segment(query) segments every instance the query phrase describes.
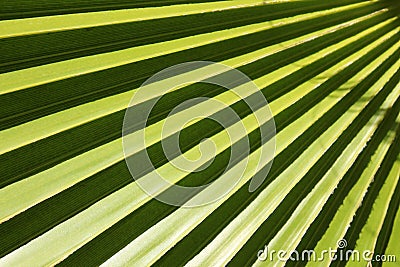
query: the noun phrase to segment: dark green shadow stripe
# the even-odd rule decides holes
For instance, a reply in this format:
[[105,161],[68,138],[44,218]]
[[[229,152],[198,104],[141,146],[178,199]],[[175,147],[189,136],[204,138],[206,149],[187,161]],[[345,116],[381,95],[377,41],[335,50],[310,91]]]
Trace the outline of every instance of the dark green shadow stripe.
[[[344,238],[347,242],[346,250],[354,250],[356,242],[363,227],[366,223],[370,214],[373,205],[382,187],[386,180],[386,178],[390,171],[393,164],[396,160],[400,150],[400,146],[398,146],[398,142],[394,142],[386,155],[384,160],[380,168],[374,177],[374,181],[368,189],[361,206],[358,209],[356,213],[349,229],[348,229]],[[345,266],[347,262],[345,261],[333,261],[330,266]],[[398,107],[400,104],[400,99],[397,99],[396,103]],[[395,115],[396,117],[400,110],[394,110]]]
[[[258,229],[251,238],[236,255],[232,261],[233,266],[240,263],[245,265],[253,263],[257,258],[257,252],[265,246],[274,237],[287,221],[299,204],[313,188],[314,186],[330,167],[345,148],[374,114],[379,111],[380,106],[394,88],[396,83],[390,82],[378,94],[357,117],[354,121],[341,135],[338,139],[291,191],[280,205],[262,225]],[[398,58],[399,50],[398,53],[387,60],[376,70],[358,85],[329,112],[319,119],[325,122],[331,120],[331,117],[337,117],[332,123],[349,108],[351,103],[355,103],[381,76]],[[392,120],[393,115],[400,107],[397,106],[396,111],[389,113]],[[399,81],[400,71],[395,76],[395,80]],[[342,105],[348,101],[347,107]],[[244,258],[248,254],[251,258]],[[387,128],[381,131],[387,131]],[[351,179],[355,179],[353,175]]]
[[[86,260],[86,265],[93,266],[100,264],[110,256],[120,249],[126,244],[135,238],[161,219],[167,216],[177,209],[177,207],[167,205],[156,200],[152,200],[137,210],[130,214],[97,237],[95,242],[87,244],[87,247],[90,251],[91,256],[90,261]],[[229,148],[216,157],[212,165],[205,170],[197,173],[193,173],[177,184],[184,186],[195,186],[199,184],[205,184],[211,182],[219,176],[223,171],[230,157],[230,150]],[[82,264],[82,259],[79,255],[82,253],[86,254],[87,250],[83,249],[78,251],[65,260],[60,265],[77,265]],[[251,152],[258,146],[259,132],[254,132],[249,135],[250,142],[252,143]],[[116,242],[112,241],[114,245],[108,245],[100,251],[97,249],[108,243],[110,239],[119,240]],[[189,198],[192,196],[186,196]]]
[[[126,240],[119,240],[118,237],[122,235],[124,236],[128,234],[133,228],[129,221],[133,222],[135,218],[135,212],[133,214],[116,224],[103,233],[97,238],[80,249],[75,253],[68,258],[63,264],[67,265],[72,264],[79,264],[88,255],[99,255],[100,258],[98,262],[93,263],[97,264],[111,256],[131,241],[137,236],[136,234],[132,236]],[[105,246],[105,244],[113,244],[112,246],[108,245],[107,250],[111,250],[109,255],[104,255],[104,248],[100,256],[98,251],[100,248]],[[202,232],[203,239],[205,236],[209,236],[211,227],[207,229],[207,235]],[[214,226],[222,226],[222,224],[214,223]],[[237,205],[230,202],[232,209],[232,205]],[[349,135],[344,135],[347,139]],[[124,226],[125,223],[130,226]],[[190,235],[185,238],[190,238],[191,234]],[[176,262],[177,258],[173,257]],[[238,203],[243,203],[243,200]],[[198,245],[199,249],[202,247]],[[313,131],[314,134],[317,131]],[[245,187],[246,191],[247,189],[246,185]],[[326,127],[329,125],[327,123]],[[159,220],[163,219],[161,217]],[[309,140],[309,136],[307,139]],[[212,217],[214,213],[211,215]]]
[[[247,188],[245,185],[241,190],[234,195],[231,200],[227,201],[204,221],[199,226],[180,242],[170,251],[166,253],[164,257],[160,259],[160,265],[166,265],[171,264],[179,260],[179,264],[183,264],[186,262],[204,247],[213,238],[235,217],[257,196],[261,189],[252,194],[247,192]],[[319,120],[300,137],[279,155],[275,160],[267,181],[262,187],[264,188],[285,169],[301,154],[304,149],[308,146],[334,122],[343,112],[349,108],[352,103],[357,100],[357,95],[352,97],[349,96],[344,99]],[[234,260],[241,259],[247,260],[248,256],[245,255],[257,256],[239,251],[239,253],[243,253],[242,257],[234,258]],[[187,247],[197,247],[193,250],[188,250]],[[279,120],[276,120],[277,126],[281,125]],[[386,91],[389,91],[393,88],[390,88]],[[256,253],[259,248],[257,247]],[[368,88],[364,88],[366,91]]]
[[[55,82],[0,96],[0,130],[4,129],[47,115],[82,104],[133,89],[138,87],[149,77],[160,70],[182,62],[197,60],[221,61],[288,40],[358,17],[363,14],[346,13],[339,16],[329,16],[296,23],[249,35],[235,38],[228,40],[151,59],[114,68],[76,77]],[[378,18],[373,18],[367,22],[352,26],[348,30],[356,33],[356,27],[360,32],[368,24],[373,21],[378,22],[388,18],[388,14],[384,14]],[[41,97],[46,94],[46,98]]]
[[[133,1],[129,0],[120,0],[116,1],[104,0],[96,0],[92,1],[82,0],[58,0],[54,1],[38,0],[34,1],[28,0],[22,0],[12,1],[2,0],[0,3],[0,20],[18,19],[25,18],[43,16],[59,15],[77,13],[101,11],[124,9],[134,8],[149,7],[166,6],[176,4],[212,2],[218,1],[216,0],[153,0],[149,1],[145,0],[137,0]],[[217,0],[221,2],[226,0]]]
[[[23,244],[36,237],[47,230],[79,212],[92,204],[122,187],[133,180],[127,169],[124,161],[110,167],[45,201],[40,203],[0,225],[0,233],[4,243],[2,247],[0,255],[4,255]],[[199,122],[192,126],[184,129],[180,134],[180,144],[183,153],[198,144],[202,139],[207,138],[221,131],[222,127],[212,120],[207,119]],[[157,168],[169,161],[165,158],[160,142],[148,148],[148,153],[150,154],[156,168]],[[252,143],[257,143],[251,147],[259,146],[259,137],[260,133],[256,130],[251,135]],[[220,172],[223,168],[224,164],[218,164],[213,168],[213,172]],[[211,176],[200,172],[195,174],[195,177],[200,176],[200,180]],[[237,110],[239,115],[250,112]],[[45,211],[52,210],[51,215]],[[197,183],[199,179],[191,179]],[[230,151],[224,153],[229,156]],[[244,108],[241,104],[239,108]]]
[[[61,162],[120,137],[124,110],[86,124],[9,152],[0,156],[0,166],[3,172],[0,184],[2,187],[56,165]],[[372,33],[348,45],[326,57],[263,89],[264,96],[270,101],[279,96],[292,90],[292,89],[345,58],[392,29],[396,24],[390,24],[381,31]],[[150,124],[157,121],[167,116],[171,109],[183,100],[189,99],[196,96],[206,96],[211,97],[224,91],[224,88],[214,86],[210,91],[210,85],[195,84],[197,85],[187,87],[184,91],[175,92],[167,95],[154,110],[148,124]],[[244,71],[255,71],[255,75],[249,72],[245,72],[253,79],[262,75],[260,71],[266,73],[272,70],[270,68],[276,68],[276,58],[272,57],[271,59],[263,59],[238,69]],[[309,55],[321,47],[317,45],[311,49],[304,47],[303,51]],[[289,56],[298,50],[294,48],[287,51],[283,51],[284,55],[279,55],[279,57]],[[394,36],[386,43],[387,47],[398,39],[398,36]],[[309,105],[315,103],[321,98],[314,99],[312,95]],[[296,115],[297,111],[297,106],[291,109]],[[305,45],[313,45],[318,44],[316,39],[316,43],[304,44]],[[293,61],[299,58],[296,57],[290,60]],[[48,150],[50,146],[53,150]],[[286,122],[289,124],[290,120]]]
[[[341,5],[341,3],[331,2],[320,3],[313,1],[308,2],[273,4],[196,14],[191,15],[158,19],[80,29],[2,39],[0,42],[3,56],[0,60],[0,72],[6,72],[81,57],[103,53],[181,38],[216,31],[293,16],[310,12],[333,8]],[[382,8],[382,4],[375,4],[368,7],[360,8],[356,11],[364,9],[370,11]]]
[[[400,209],[400,183],[398,180],[396,188],[389,205],[387,213],[376,243],[374,251],[374,255],[385,255],[385,251],[389,242],[390,238],[394,238],[394,235],[392,235],[392,231],[394,226],[395,220],[397,214]],[[397,147],[399,147],[400,141],[398,137],[400,137],[400,128],[397,124],[398,130],[394,144],[395,146],[397,143]],[[375,266],[382,266],[382,262],[374,262]]]
[[[384,138],[386,133],[393,125],[393,115],[385,121],[389,121],[392,125],[386,123],[385,127],[381,126],[380,134],[373,141],[369,141],[368,145],[346,175],[343,177],[334,193],[328,200],[324,208],[307,231],[302,240],[296,249],[297,251],[301,251],[314,248],[325,233],[329,225],[329,223],[334,217],[335,213],[342,204],[342,201],[347,195],[358,179],[362,172],[367,166],[371,157],[376,149]],[[400,82],[400,71],[397,72],[388,82],[385,86],[393,88]],[[298,266],[295,262],[290,262],[287,266]]]

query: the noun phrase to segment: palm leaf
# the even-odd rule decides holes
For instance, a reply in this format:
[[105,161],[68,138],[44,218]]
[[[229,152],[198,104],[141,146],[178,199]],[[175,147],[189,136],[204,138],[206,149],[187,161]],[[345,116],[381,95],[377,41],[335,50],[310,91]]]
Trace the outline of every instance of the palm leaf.
[[[300,251],[312,249],[319,255],[326,248],[372,252],[400,257],[398,244],[400,192],[399,174],[400,42],[399,4],[394,1],[339,0],[335,1],[268,1],[244,0],[222,1],[82,1],[19,1],[2,3],[0,10],[1,20],[0,99],[0,170],[0,264],[6,266],[92,265],[165,266],[242,266],[255,265],[366,266],[366,261],[337,260],[261,261],[256,256],[266,246],[273,250]],[[262,143],[259,127],[269,122],[266,109],[261,108],[254,112],[233,91],[214,85],[197,83],[179,87],[164,95],[148,87],[150,97],[162,97],[150,114],[145,129],[134,130],[130,138],[137,139],[146,131],[148,152],[155,170],[143,170],[141,180],[154,185],[159,195],[171,193],[171,188],[152,183],[154,173],[160,172],[172,183],[183,186],[194,186],[215,181],[213,185],[184,199],[189,203],[210,194],[236,174],[244,170],[243,178],[229,193],[211,204],[193,208],[167,205],[146,194],[132,177],[126,165],[122,144],[122,128],[125,112],[131,98],[148,78],[160,70],[180,63],[199,60],[219,62],[241,71],[251,78],[269,102],[276,126],[276,151],[274,157],[260,156],[272,140]],[[213,159],[210,166],[199,172],[188,173],[175,168],[164,154],[161,141],[178,134],[182,154],[175,159],[200,157],[198,145],[205,137],[214,142],[217,157],[205,156],[197,167]],[[168,118],[178,119],[182,116],[194,116],[205,109],[209,116],[225,110],[210,106],[212,100],[222,101],[234,110],[241,121],[228,121],[227,129],[209,119],[194,121],[161,137],[160,133]],[[225,172],[233,146],[245,139],[249,139],[250,155],[234,158],[235,165]],[[261,186],[253,192],[248,191],[255,170],[262,172],[272,164],[271,170]],[[211,98],[174,115],[169,114],[180,102],[197,97]],[[247,98],[255,93],[237,85],[237,89]],[[134,160],[142,152],[139,146],[129,150]],[[395,262],[385,262],[385,266],[396,266]],[[337,243],[346,240],[346,248]],[[373,266],[380,266],[383,262],[373,262]]]

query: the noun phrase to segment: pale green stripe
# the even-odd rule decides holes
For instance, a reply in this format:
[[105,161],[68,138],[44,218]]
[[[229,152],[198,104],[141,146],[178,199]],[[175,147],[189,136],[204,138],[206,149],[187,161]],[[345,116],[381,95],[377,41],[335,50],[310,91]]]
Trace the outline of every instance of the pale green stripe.
[[[36,266],[51,265],[60,261],[71,253],[109,227],[151,199],[147,194],[146,194],[133,182],[93,205],[89,208],[49,231],[20,248],[9,254],[0,260],[0,264],[12,265],[17,263],[23,265],[27,264]],[[260,123],[265,123],[269,118],[264,116],[266,111],[262,108],[228,128],[231,134],[230,137],[235,142],[244,136],[233,134],[244,125],[248,134],[258,127],[255,116],[257,116]],[[188,175],[187,171],[182,171],[174,167],[171,163],[167,163],[156,170],[148,174],[141,178],[142,183],[148,181],[151,185],[154,180],[153,176],[157,172],[163,175],[166,180],[173,184]],[[225,129],[209,139],[217,145],[217,155],[230,146],[230,140]],[[181,156],[189,158],[196,158],[199,152],[198,147],[194,147]],[[198,162],[198,167],[214,157],[208,155]],[[159,185],[153,182],[154,186],[155,192],[162,192],[167,188],[159,188]],[[48,244],[53,244],[49,248]]]
[[[47,137],[63,131],[80,125],[115,112],[125,109],[134,93],[136,89],[135,90],[108,97],[43,117],[9,129],[4,130],[0,132],[0,139],[4,141],[0,143],[0,154],[4,153]],[[365,20],[383,12],[377,12],[336,26],[335,26],[313,33],[291,40],[268,47],[243,55],[221,62],[223,64],[235,68],[274,54],[293,46],[299,45],[305,42]],[[360,38],[390,23],[390,20],[377,25],[350,38],[322,50],[316,54],[298,61],[292,65],[288,65],[275,74],[273,81],[269,75],[260,86],[265,86],[281,78],[286,76],[288,72],[300,69],[305,64],[320,57],[326,56],[327,54]],[[293,97],[291,92],[289,96]]]
[[[370,213],[366,223],[363,227],[360,233],[359,237],[357,241],[354,249],[360,252],[361,254],[365,251],[374,251],[377,240],[381,229],[384,222],[391,199],[399,179],[399,170],[400,165],[398,161],[396,161],[393,166],[382,187],[373,205]],[[363,257],[359,257],[361,258],[360,262],[354,261],[349,261],[345,266],[360,266],[364,267],[368,262],[363,259]],[[399,119],[395,121],[399,124],[400,120]]]
[[[0,222],[10,218],[41,201],[65,189],[97,172],[106,168],[123,159],[120,139],[114,141],[85,153],[24,180],[20,181],[0,190],[1,199],[7,199],[7,201],[0,202]],[[286,66],[279,70],[279,75],[272,73],[254,81],[259,86],[265,86],[297,70],[303,66],[328,54],[346,44],[351,42],[367,33],[363,32],[350,40],[346,40],[331,47],[323,50],[316,54],[301,60],[296,63],[294,68],[291,66]],[[274,114],[276,115],[315,88],[324,78],[318,76],[308,82],[288,94],[271,103],[271,108]],[[357,53],[339,63],[339,65],[347,65],[355,60],[383,41],[387,37],[382,37],[383,38],[371,44]],[[233,95],[228,92],[214,98],[229,104],[235,103],[238,100],[230,97]],[[146,128],[146,131],[156,133],[160,132],[164,120]],[[333,67],[322,74],[327,76],[335,73],[342,68]],[[150,145],[159,141],[159,137],[154,134],[152,135],[156,137],[152,140],[148,140]],[[14,194],[16,189],[25,198],[18,197]],[[251,92],[243,91],[242,94],[247,95]],[[135,134],[140,136],[143,132],[139,132]],[[77,115],[82,114],[77,111]],[[285,140],[292,140],[288,138]]]
[[182,4],[170,6],[156,7],[140,8],[116,10],[72,14],[48,16],[9,20],[0,21],[0,39],[19,36],[45,33],[85,28],[101,26],[140,21],[181,16],[216,11],[260,5],[264,1],[256,0],[237,0],[233,1],[227,1],[207,3]]
[[[314,188],[310,194],[300,203],[289,220],[274,237],[268,245],[269,249],[279,251],[279,250],[290,251],[294,250],[301,241],[307,230],[321,211],[330,196],[346,173],[351,167],[367,143],[370,138],[379,126],[379,122],[383,117],[384,114],[376,114],[357,135],[343,152],[340,157],[336,160],[334,164]],[[270,266],[284,266],[285,262],[276,260],[272,261],[268,261],[259,264],[261,265]],[[317,266],[321,266],[320,261]]]
[[[146,201],[147,195],[142,199],[132,196],[140,195],[141,190],[136,187],[135,191],[133,187],[133,183],[99,202],[94,205],[90,208],[51,230],[40,237],[32,241],[25,246],[15,251],[4,258],[4,261],[28,259],[27,255],[43,255],[44,258],[43,260],[56,261],[60,260],[95,236],[94,232],[98,233],[125,216],[134,210],[137,206],[132,208],[128,206],[137,200],[139,205]],[[60,249],[55,253],[52,249],[50,254],[56,255],[56,258],[51,258],[47,253],[44,255],[42,246],[46,246],[49,242],[56,245],[52,247]],[[125,202],[123,197],[128,198]],[[67,240],[65,237],[65,233],[67,233]],[[80,238],[76,237],[80,234]],[[60,236],[64,236],[61,240]],[[36,260],[40,260],[38,256]]]
[[[400,235],[400,209],[399,209],[395,218],[392,231],[387,247],[385,251],[385,255],[394,255],[395,257],[395,262],[385,262],[383,263],[383,267],[391,267],[398,266],[400,259],[400,247],[398,243],[398,238]],[[393,170],[397,170],[397,177],[400,177],[400,155],[398,155],[397,159],[393,166]]]
[[[180,209],[176,212],[158,223],[143,234],[131,243],[112,258],[109,263],[110,265],[123,264],[129,261],[129,264],[134,265],[145,265],[150,264],[156,260],[162,255],[162,251],[165,251],[175,244],[189,232],[217,207],[221,204],[219,203],[209,205],[192,209]],[[299,135],[311,124],[315,121],[320,113],[322,107],[327,107],[326,103],[321,102],[319,105],[319,110],[309,110],[314,116],[310,117],[304,116],[297,120],[300,129],[295,130],[288,127],[281,132],[277,134],[277,155],[284,149],[287,144],[285,138],[280,137],[285,136],[285,132],[296,133]],[[171,225],[177,225],[181,226],[175,232],[173,237],[169,231]],[[146,248],[143,248],[143,243],[140,247],[140,252],[136,250],[139,248],[135,245],[146,239]],[[217,253],[219,258],[220,256],[225,254],[226,250],[221,253]],[[327,139],[324,143],[328,146],[329,143]],[[330,141],[333,142],[335,139],[331,137]],[[352,120],[348,120],[347,124],[351,123]],[[337,129],[330,130],[336,133]],[[320,149],[319,143],[316,149]],[[165,242],[160,243],[160,240],[164,240]],[[329,97],[325,99],[335,99]],[[181,218],[185,218],[184,222]],[[230,193],[233,194],[235,190]],[[208,266],[214,266],[212,264]]]
[[[197,256],[190,262],[195,265],[201,263],[206,264],[222,264],[228,262],[273,211],[297,183],[307,172],[347,127],[352,123],[354,119],[360,111],[360,107],[367,105],[366,101],[360,100],[354,105],[344,114],[322,135],[310,146],[303,153],[300,157],[296,160],[282,173],[237,217]],[[378,93],[381,88],[374,86],[364,95],[367,99]],[[394,94],[390,94],[392,98],[388,97],[383,107],[390,105],[394,98]],[[284,143],[279,134],[277,136],[277,144]],[[316,118],[318,114],[313,114]]]
[[[190,208],[182,208],[172,214],[153,226],[104,263],[102,266],[148,266],[162,255],[174,244],[186,236],[193,228],[186,227],[188,223],[194,222],[199,223],[206,217],[210,210],[213,211],[225,201],[252,177],[259,161],[257,160],[263,148],[262,146],[250,155],[248,165],[246,165],[246,159],[241,161],[207,188],[194,197],[194,201],[201,199],[204,195],[213,194],[223,184],[240,173],[244,170],[244,174],[239,182],[232,191],[219,200],[204,206]],[[262,158],[261,167],[273,159],[269,156]],[[174,231],[169,231],[174,228]],[[268,146],[269,144],[263,145]]]
[[[361,49],[341,61],[333,66],[327,69],[313,78],[305,82],[294,90],[287,93],[280,98],[281,101],[293,103],[293,99],[297,101],[315,89],[335,75],[346,68],[350,64],[354,62],[386,40],[398,32],[400,28],[392,31],[386,36],[382,37]],[[293,64],[283,68],[283,71],[289,71],[288,69],[295,66],[300,69],[310,64],[310,59],[314,62],[323,57],[327,56],[328,54],[321,56],[321,52],[314,54],[306,59],[297,61]],[[335,51],[330,48],[337,50],[344,46],[349,44],[355,40],[360,38],[368,33],[362,32],[329,48],[329,54]],[[277,114],[286,109],[289,105],[282,105],[282,102],[272,102],[270,106],[274,113]],[[347,82],[346,85],[349,87],[358,83],[361,78],[361,76],[364,77],[365,73],[358,73],[356,77],[360,77],[358,80],[351,78],[352,83]],[[379,61],[374,60],[366,69],[371,72]],[[379,30],[377,27],[375,30]]]
[[[345,236],[346,232],[352,221],[356,211],[361,205],[365,195],[373,179],[376,172],[379,168],[382,161],[394,137],[394,133],[389,132],[386,139],[384,139],[371,159],[369,165],[363,172],[359,179],[344,200],[342,205],[339,209],[330,223],[328,228],[318,243],[314,250],[317,255],[321,255],[322,251],[329,248],[336,249],[337,247],[337,242]],[[323,261],[313,262],[309,262],[307,266],[329,266],[330,262],[331,262],[329,257],[325,257]]]
[[277,20],[254,24],[236,28],[182,38],[174,40],[141,46],[90,56],[44,65],[2,74],[0,75],[0,79],[2,86],[0,94],[12,92],[43,84],[102,70],[119,66],[143,60],[209,44],[224,40],[257,32],[283,25],[331,14],[341,11],[354,9],[373,4],[370,2],[366,2],[349,6],[331,9],[326,11],[315,12]]

